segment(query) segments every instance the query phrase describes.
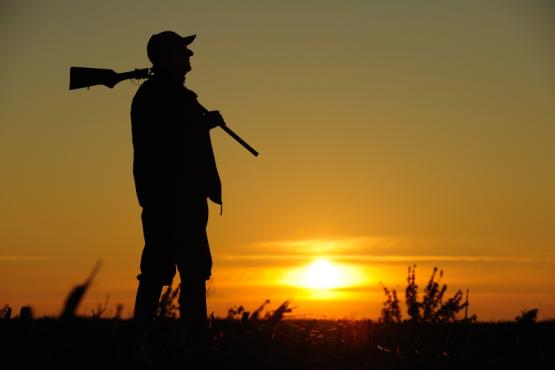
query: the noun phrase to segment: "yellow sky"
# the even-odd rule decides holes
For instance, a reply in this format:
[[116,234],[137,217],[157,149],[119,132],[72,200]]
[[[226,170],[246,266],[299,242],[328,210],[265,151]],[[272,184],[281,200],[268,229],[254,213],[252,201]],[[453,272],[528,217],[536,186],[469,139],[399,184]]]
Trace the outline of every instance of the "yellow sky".
[[[223,184],[224,214],[211,205],[209,236],[215,261],[213,292],[208,307],[221,315],[232,305],[244,304],[254,308],[268,297],[276,306],[282,299],[294,299],[297,315],[377,317],[383,298],[380,283],[403,289],[407,266],[416,263],[421,286],[435,265],[445,270],[449,292],[471,289],[471,311],[483,319],[511,319],[523,308],[539,307],[542,317],[555,317],[555,196],[555,131],[554,6],[547,1],[423,1],[416,5],[408,1],[279,1],[118,2],[14,1],[0,4],[2,48],[0,95],[0,305],[33,304],[39,314],[57,313],[70,286],[84,279],[98,258],[104,264],[83,308],[84,312],[110,295],[110,301],[131,307],[142,242],[140,211],[134,194],[129,107],[137,87],[126,80],[112,90],[103,87],[74,91],[67,90],[69,66],[112,68],[119,71],[148,66],[145,49],[149,35],[168,29],[199,36],[191,46],[195,53],[187,83],[206,107],[220,110],[231,127],[262,154],[256,159],[221,131],[212,132],[213,142]],[[324,255],[365,275],[360,284],[339,290],[335,299],[316,299],[311,292],[287,285],[283,279]]]

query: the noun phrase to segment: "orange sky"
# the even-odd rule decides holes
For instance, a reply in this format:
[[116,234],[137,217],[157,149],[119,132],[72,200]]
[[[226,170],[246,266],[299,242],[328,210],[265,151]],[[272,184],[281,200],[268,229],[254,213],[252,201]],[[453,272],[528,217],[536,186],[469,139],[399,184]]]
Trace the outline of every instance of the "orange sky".
[[[244,304],[253,309],[268,297],[276,307],[283,299],[293,299],[294,314],[377,318],[383,299],[381,285],[403,289],[408,265],[416,264],[419,283],[424,285],[434,265],[444,269],[449,293],[470,288],[471,311],[483,319],[511,319],[524,308],[538,307],[542,318],[555,317],[555,164],[555,73],[554,6],[546,1],[422,1],[417,5],[399,1],[281,1],[116,2],[14,1],[0,4],[2,46],[0,97],[0,305],[33,304],[38,314],[57,314],[71,285],[84,280],[98,258],[104,263],[82,309],[83,314],[110,295],[110,302],[132,307],[142,241],[140,211],[134,194],[129,109],[136,87],[127,80],[112,90],[103,87],[74,91],[67,90],[70,65],[110,68],[120,71],[149,66],[145,50],[149,35],[168,29],[199,36],[191,46],[195,53],[187,83],[206,107],[220,110],[230,126],[262,154],[256,159],[220,130],[211,134],[223,184],[224,214],[211,205],[209,235],[215,262],[209,309],[223,315],[232,305]],[[286,279],[323,255],[363,275],[357,282],[317,297],[314,290],[289,286]]]

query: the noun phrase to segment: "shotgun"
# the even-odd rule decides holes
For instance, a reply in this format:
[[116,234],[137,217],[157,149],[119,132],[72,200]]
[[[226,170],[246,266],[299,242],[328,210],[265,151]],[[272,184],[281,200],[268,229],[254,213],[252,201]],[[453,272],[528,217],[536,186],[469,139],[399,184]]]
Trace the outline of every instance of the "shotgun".
[[[81,67],[70,67],[70,78],[69,89],[71,90],[98,85],[103,85],[112,88],[121,81],[128,79],[145,79],[153,76],[153,72],[149,68],[139,69],[135,69],[131,71],[120,73],[115,72],[114,70],[108,69]],[[218,125],[228,134],[255,156],[259,156],[259,153],[234,132],[225,124],[224,125]],[[207,113],[207,109],[201,106],[204,112]]]

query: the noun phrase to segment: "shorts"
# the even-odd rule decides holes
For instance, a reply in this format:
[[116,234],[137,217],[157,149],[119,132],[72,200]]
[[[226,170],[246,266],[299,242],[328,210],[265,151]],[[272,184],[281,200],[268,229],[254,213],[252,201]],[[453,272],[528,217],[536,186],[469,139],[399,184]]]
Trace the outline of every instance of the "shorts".
[[145,243],[141,258],[140,267],[141,273],[136,277],[140,280],[146,279],[167,285],[171,285],[177,267],[182,281],[189,281],[208,280],[211,274],[212,260],[206,230],[208,219],[208,206],[206,198],[184,202],[178,206],[165,207],[153,206],[143,208],[141,216]]

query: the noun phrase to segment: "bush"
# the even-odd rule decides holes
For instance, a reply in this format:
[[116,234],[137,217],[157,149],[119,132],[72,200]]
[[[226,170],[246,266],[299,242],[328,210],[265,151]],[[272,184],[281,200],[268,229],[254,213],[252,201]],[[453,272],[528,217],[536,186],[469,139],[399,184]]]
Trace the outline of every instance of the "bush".
[[396,290],[390,290],[382,284],[383,289],[386,296],[386,301],[384,301],[382,310],[381,315],[380,321],[386,323],[397,323],[401,322],[401,312],[399,302],[397,296]]
[[522,310],[520,315],[516,316],[515,319],[518,323],[528,324],[532,324],[536,322],[539,313],[539,309],[535,308],[529,310],[525,310],[527,309]]
[[[462,303],[463,298],[463,294],[460,289],[450,298],[444,301],[444,297],[447,289],[447,284],[440,285],[441,278],[443,277],[443,271],[439,269],[439,278],[436,279],[438,272],[437,266],[434,268],[430,278],[424,290],[424,294],[421,302],[418,298],[418,286],[416,283],[415,273],[416,265],[408,267],[407,285],[405,292],[405,302],[407,307],[408,321],[417,322],[443,323],[456,321],[457,314],[468,306],[468,301]],[[383,306],[380,320],[386,323],[401,322],[401,314],[396,289],[390,290],[383,286],[386,297]]]

